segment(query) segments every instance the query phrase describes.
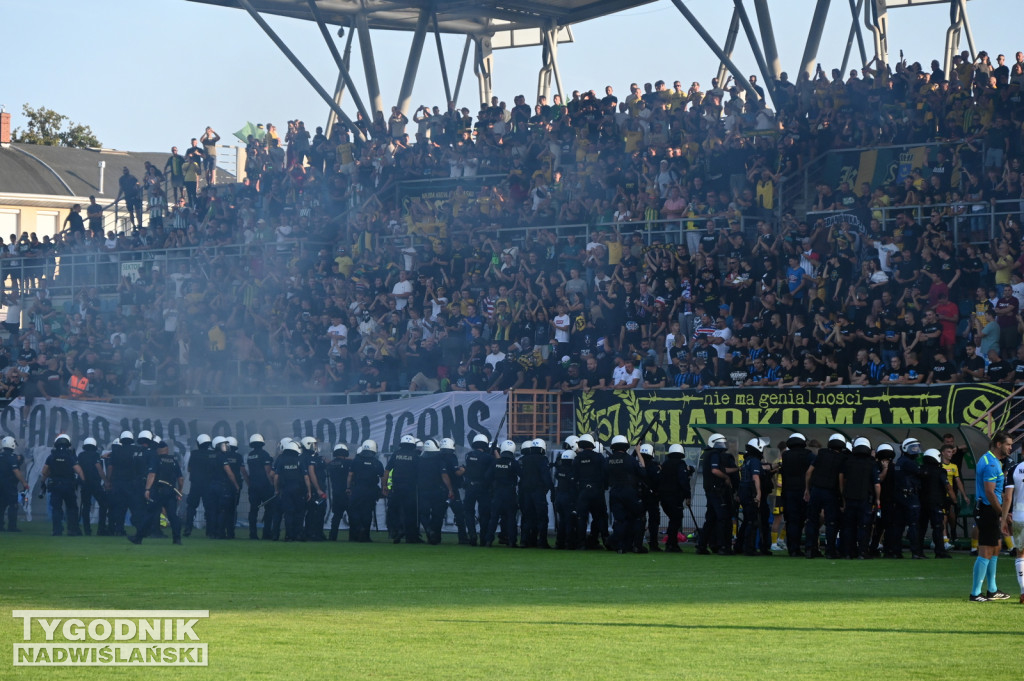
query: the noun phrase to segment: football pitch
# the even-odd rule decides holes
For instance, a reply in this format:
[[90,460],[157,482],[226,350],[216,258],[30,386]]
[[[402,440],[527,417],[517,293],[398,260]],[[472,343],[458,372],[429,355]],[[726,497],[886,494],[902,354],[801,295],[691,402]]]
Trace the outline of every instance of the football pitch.
[[[289,544],[247,540],[211,541],[199,535],[176,547],[168,540],[148,540],[139,548],[119,537],[50,538],[45,523],[35,522],[18,535],[0,534],[0,638],[4,643],[0,679],[399,679],[403,681],[491,679],[969,679],[1020,678],[1015,651],[1024,612],[1016,600],[978,604],[967,602],[972,558],[960,552],[954,560],[853,561],[697,556],[686,545],[684,554],[619,555],[602,551],[572,552],[458,546],[449,535],[441,546],[392,544],[380,533],[372,544],[326,543]],[[9,616],[15,609],[210,610],[194,630],[209,650],[209,667],[14,667],[10,651],[22,638],[22,622]],[[1012,558],[999,561],[999,588],[1017,594]]]

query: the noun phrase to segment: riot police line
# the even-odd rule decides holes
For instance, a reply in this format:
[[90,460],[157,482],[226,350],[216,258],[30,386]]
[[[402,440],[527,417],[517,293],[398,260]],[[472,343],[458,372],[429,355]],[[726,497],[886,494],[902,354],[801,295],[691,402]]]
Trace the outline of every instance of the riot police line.
[[[936,557],[949,557],[943,540],[942,513],[951,491],[937,449],[923,452],[917,439],[907,438],[898,449],[886,442],[873,449],[865,437],[849,442],[839,433],[831,436],[826,447],[812,453],[803,434],[793,433],[781,444],[779,462],[763,462],[768,440],[754,437],[746,444],[742,463],[728,450],[726,437],[713,433],[698,463],[700,475],[686,461],[682,444],[672,444],[660,463],[651,444],[632,445],[624,435],[614,436],[606,448],[591,435],[571,436],[550,456],[544,440],[492,442],[478,433],[461,463],[450,438],[422,441],[406,434],[383,465],[375,440],[364,440],[351,456],[347,444],[335,444],[328,457],[321,453],[316,438],[282,439],[271,456],[261,435],[253,434],[244,455],[233,437],[199,435],[184,472],[164,441],[145,429],[136,435],[126,430],[102,453],[93,437],[83,440],[77,454],[67,434],[58,435],[42,470],[40,496],[49,493],[53,535],[92,534],[92,510],[97,510],[96,535],[126,536],[126,515],[135,529],[132,542],[163,533],[162,524],[169,526],[174,543],[192,534],[201,507],[207,538],[234,539],[241,496],[247,494],[249,539],[296,541],[337,540],[345,516],[349,541],[369,542],[372,529],[386,529],[392,542],[439,544],[447,512],[452,511],[459,544],[567,549],[607,549],[622,553],[679,552],[686,512],[695,528],[696,553],[772,555],[772,507],[785,518],[785,545],[790,555],[865,558],[876,556],[901,557],[904,533],[914,557],[923,557],[924,530],[931,524]],[[0,439],[0,514],[16,532],[18,488],[28,491],[13,437]],[[692,509],[692,484],[699,476],[707,502],[703,523],[698,525]],[[385,499],[385,528],[376,527],[379,499]],[[549,507],[554,512],[554,545],[549,542]],[[658,544],[663,512],[667,522],[663,548]]]

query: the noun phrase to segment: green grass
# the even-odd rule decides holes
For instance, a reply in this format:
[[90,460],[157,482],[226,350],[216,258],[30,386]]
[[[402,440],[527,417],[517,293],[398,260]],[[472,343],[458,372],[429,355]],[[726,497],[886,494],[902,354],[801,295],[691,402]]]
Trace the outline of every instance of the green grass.
[[[961,553],[952,561],[840,561],[730,557],[658,554],[621,556],[604,552],[565,552],[457,546],[448,536],[443,546],[339,543],[301,544],[186,539],[181,547],[156,539],[136,548],[122,538],[52,538],[38,521],[19,534],[0,536],[0,619],[0,679],[399,679],[403,681],[502,679],[880,679],[1020,678],[1012,654],[1024,613],[1016,601],[972,605],[967,601],[972,559]],[[209,609],[212,616],[195,628],[211,652],[208,668],[12,668],[10,646],[21,638],[21,622],[8,616],[12,609]],[[998,580],[1003,591],[1017,593],[1012,559],[1001,559]]]

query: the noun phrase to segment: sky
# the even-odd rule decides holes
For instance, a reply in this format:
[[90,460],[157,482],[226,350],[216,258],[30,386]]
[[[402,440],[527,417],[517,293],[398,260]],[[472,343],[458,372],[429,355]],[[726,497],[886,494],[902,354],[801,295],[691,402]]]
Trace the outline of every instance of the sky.
[[[167,151],[172,145],[185,146],[211,125],[226,141],[247,122],[273,122],[283,132],[287,119],[303,119],[310,130],[326,123],[329,108],[245,11],[176,0],[2,0],[5,60],[0,73],[0,102],[11,114],[14,128],[23,126],[22,105],[45,106],[90,127],[105,147],[133,151]],[[559,64],[564,88],[601,91],[609,83],[622,98],[631,82],[696,80],[707,90],[719,62],[669,0],[657,2],[572,27],[576,42],[559,47]],[[949,13],[948,4],[890,10],[890,59],[896,61],[901,48],[909,61],[941,60]],[[1018,32],[1020,0],[971,0],[968,14],[978,49],[1012,56],[1024,43]],[[268,20],[327,90],[332,92],[338,71],[315,23],[268,16]],[[795,81],[815,1],[811,0],[769,0],[783,68]],[[541,57],[539,47],[495,51],[494,93],[510,104],[517,93],[534,102]],[[372,37],[386,113],[396,102],[412,33],[378,32]],[[848,2],[834,0],[817,60],[827,69],[840,66],[850,26]],[[427,37],[409,115],[420,104],[444,106],[444,93],[434,41]],[[732,4],[726,0],[685,0],[688,6],[721,45],[731,17]],[[445,35],[443,45],[453,86],[465,38]],[[733,59],[746,74],[756,73],[756,64],[741,32]],[[478,89],[469,66],[458,104],[477,111]],[[353,50],[352,74],[365,95],[357,44]],[[354,119],[355,107],[348,97],[342,106]],[[754,22],[752,2],[745,3]]]

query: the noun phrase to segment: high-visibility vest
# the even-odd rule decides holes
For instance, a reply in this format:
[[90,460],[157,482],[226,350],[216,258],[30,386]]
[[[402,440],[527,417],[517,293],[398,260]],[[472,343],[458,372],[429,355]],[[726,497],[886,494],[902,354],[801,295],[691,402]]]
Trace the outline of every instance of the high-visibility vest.
[[81,376],[83,377],[72,376],[70,380],[71,394],[72,397],[82,397],[86,392],[89,381],[87,377]]

